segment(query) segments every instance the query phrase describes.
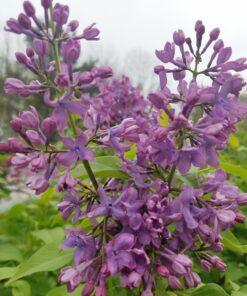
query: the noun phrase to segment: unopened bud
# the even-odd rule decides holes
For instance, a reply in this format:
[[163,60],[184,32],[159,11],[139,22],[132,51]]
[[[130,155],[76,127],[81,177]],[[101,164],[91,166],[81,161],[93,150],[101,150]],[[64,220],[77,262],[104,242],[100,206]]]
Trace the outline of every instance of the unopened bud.
[[210,36],[210,40],[213,41],[217,40],[219,36],[220,32],[220,29],[218,28],[216,28],[212,30],[209,35]]
[[35,9],[31,2],[29,1],[24,1],[23,6],[25,12],[27,16],[32,17],[35,15]]
[[156,269],[156,273],[160,276],[162,276],[167,277],[170,273],[167,267],[163,265],[159,265]]
[[31,29],[32,23],[31,25],[31,21],[28,16],[22,13],[20,15],[19,13],[18,20],[19,24],[25,29],[27,29],[27,30]]
[[20,118],[16,118],[10,121],[10,123],[11,127],[13,131],[19,133],[22,129],[22,120]]
[[27,62],[27,58],[26,55],[20,52],[16,52],[15,55],[17,60],[20,64],[24,64],[24,66]]

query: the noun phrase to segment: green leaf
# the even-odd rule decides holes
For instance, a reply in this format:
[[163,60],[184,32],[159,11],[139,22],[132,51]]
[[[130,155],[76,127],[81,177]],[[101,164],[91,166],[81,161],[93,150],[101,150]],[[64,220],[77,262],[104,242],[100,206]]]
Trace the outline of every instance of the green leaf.
[[225,292],[225,290],[218,285],[213,283],[211,283],[206,285],[205,285],[191,292],[189,292],[189,295],[194,296],[210,296],[208,295],[215,296],[229,296],[229,294]]
[[63,228],[59,227],[55,227],[57,228],[49,229],[44,229],[33,231],[32,234],[36,237],[40,239],[45,243],[50,243],[54,242],[61,243],[64,238],[64,232]]
[[73,250],[69,250],[61,251],[60,246],[56,243],[50,243],[45,245],[32,255],[29,259],[18,266],[17,271],[11,279],[7,283],[7,285],[19,279],[32,274],[39,272],[50,271],[54,271],[61,268],[67,264],[72,260],[72,256]]
[[126,151],[124,154],[125,158],[126,158],[130,160],[134,160],[136,157],[136,144],[134,144],[136,143],[132,144],[130,150]]
[[243,180],[247,180],[247,170],[246,170],[240,166],[236,165],[221,161],[220,165],[221,167],[222,168],[228,173],[232,175],[237,176],[243,179]]
[[[116,275],[115,277],[112,277],[108,278],[107,283],[107,290],[108,296],[117,296],[115,295],[122,296],[132,296],[136,295],[135,290],[130,291],[125,288],[121,287],[119,283],[119,279]],[[140,295],[140,293],[137,294]]]
[[0,261],[14,261],[21,262],[23,259],[22,255],[18,248],[15,246],[11,244],[1,244],[0,247]]
[[239,147],[240,143],[238,137],[233,133],[231,133],[229,139],[229,143],[231,147],[231,148],[236,149]]
[[167,126],[169,122],[169,118],[166,112],[164,110],[160,115],[158,119],[158,123],[162,126],[165,127]]
[[240,287],[237,283],[233,282],[230,278],[226,277],[225,280],[224,284],[224,288],[226,292],[231,293],[235,291],[237,291],[241,288]]
[[[164,292],[168,286],[167,280],[164,278],[160,277],[156,277],[155,280],[156,284],[155,289],[155,295],[158,296],[163,296],[164,294]],[[166,294],[167,296],[167,293]]]
[[[120,161],[118,157],[112,156],[98,156],[100,157],[96,157],[94,162],[90,162],[90,165],[96,178],[126,178],[126,173],[122,172],[120,169]],[[73,173],[74,177],[79,178],[83,180],[88,178],[88,176],[85,169],[82,164],[79,164],[73,171]]]
[[16,272],[17,271],[17,267],[0,267],[0,281],[3,280],[11,278]]
[[56,191],[54,187],[49,187],[45,192],[40,195],[38,201],[39,203],[46,202],[50,201],[54,196],[56,193]]
[[243,254],[247,252],[247,247],[246,245],[242,245],[239,241],[231,231],[227,231],[227,232],[222,233],[223,239],[223,243],[226,249],[227,249],[235,253],[239,254]]
[[236,291],[235,291],[230,295],[233,296],[246,296],[246,292]]
[[247,285],[243,285],[238,291],[234,291],[231,295],[232,296],[246,296],[247,294]]
[[46,294],[46,296],[69,296],[67,295],[72,296],[81,296],[81,294],[83,287],[81,284],[76,290],[71,293],[68,293],[67,290],[66,286],[57,287],[53,289]]
[[31,296],[31,288],[30,284],[26,281],[22,280],[18,281],[17,281],[11,285],[12,289],[12,296]]

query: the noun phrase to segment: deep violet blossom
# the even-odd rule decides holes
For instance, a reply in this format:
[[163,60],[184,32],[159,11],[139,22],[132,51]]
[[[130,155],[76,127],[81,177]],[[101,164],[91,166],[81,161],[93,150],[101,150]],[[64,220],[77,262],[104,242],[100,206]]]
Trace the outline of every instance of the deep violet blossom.
[[[80,226],[68,230],[62,248],[74,248],[73,264],[61,270],[59,281],[66,284],[70,293],[83,283],[82,295],[106,296],[108,277],[117,276],[121,286],[131,290],[141,287],[142,296],[151,296],[156,294],[155,290],[157,277],[165,278],[170,289],[195,288],[202,282],[194,267],[194,260],[198,261],[203,271],[210,272],[214,267],[223,273],[228,266],[212,252],[221,252],[223,248],[221,232],[229,229],[237,223],[244,223],[245,217],[239,210],[240,206],[247,205],[247,195],[228,183],[226,173],[219,168],[218,153],[226,147],[231,133],[235,131],[237,123],[242,120],[247,110],[247,106],[239,101],[239,93],[246,84],[238,73],[247,69],[246,58],[231,60],[232,51],[219,37],[220,29],[214,28],[205,41],[205,27],[201,20],[195,23],[195,43],[180,29],[173,33],[173,42],[166,42],[163,49],[155,51],[156,57],[163,63],[154,68],[160,82],[160,89],[151,91],[147,98],[142,95],[141,90],[133,86],[128,77],[115,78],[111,68],[107,66],[94,67],[89,71],[75,72],[74,66],[83,51],[81,42],[98,40],[100,31],[93,23],[80,32],[78,20],[69,20],[69,6],[42,0],[41,4],[44,10],[44,21],[37,17],[35,8],[30,1],[24,1],[23,12],[15,19],[8,19],[5,30],[30,37],[33,41],[25,53],[16,52],[16,60],[39,79],[26,84],[15,78],[6,78],[5,93],[26,97],[40,93],[44,94],[44,102],[52,115],[42,120],[34,107],[22,112],[10,122],[12,129],[20,136],[0,143],[0,152],[12,154],[11,164],[17,171],[24,170],[27,176],[26,185],[39,195],[55,183],[63,198],[58,207],[63,219],[72,218],[73,223],[79,222]],[[101,177],[92,168],[91,162],[96,161],[95,167],[97,171],[97,149],[108,156],[114,154],[118,160],[125,179]],[[199,178],[196,186],[182,184],[178,176],[189,172],[192,166],[199,168],[212,167],[213,172],[204,178]],[[80,179],[77,172],[83,164],[89,182]],[[169,76],[177,83],[177,92],[173,93],[168,86]],[[201,68],[204,53],[212,50],[205,67]],[[210,83],[202,86],[197,79],[201,75],[205,75]],[[86,221],[90,221],[91,227],[84,231],[81,226]],[[48,13],[52,4],[53,14]],[[196,258],[190,255],[196,251]]]

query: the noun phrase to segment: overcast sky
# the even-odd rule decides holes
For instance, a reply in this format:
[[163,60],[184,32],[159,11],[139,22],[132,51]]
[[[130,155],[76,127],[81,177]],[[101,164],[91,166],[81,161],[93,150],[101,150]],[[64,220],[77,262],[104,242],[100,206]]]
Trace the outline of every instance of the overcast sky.
[[[71,9],[71,19],[75,18],[79,20],[82,28],[93,22],[96,22],[101,31],[101,40],[92,44],[85,49],[88,51],[86,56],[90,55],[105,60],[110,58],[112,63],[126,70],[126,65],[130,66],[126,60],[126,55],[132,57],[129,59],[138,59],[141,64],[146,63],[147,71],[151,70],[153,64],[158,63],[153,54],[156,48],[161,49],[166,40],[171,40],[173,31],[179,28],[183,29],[187,36],[192,35],[194,24],[197,19],[201,19],[206,24],[206,29],[210,30],[217,26],[221,29],[221,36],[224,40],[226,44],[233,47],[233,53],[234,57],[247,56],[247,0],[237,0],[233,1],[229,0],[61,0],[60,3],[67,3]],[[6,0],[1,7],[0,14],[0,21],[3,27],[4,22],[10,17],[16,17],[21,10],[22,0]],[[33,0],[33,2],[39,6],[40,0]],[[145,59],[150,53],[150,58]]]

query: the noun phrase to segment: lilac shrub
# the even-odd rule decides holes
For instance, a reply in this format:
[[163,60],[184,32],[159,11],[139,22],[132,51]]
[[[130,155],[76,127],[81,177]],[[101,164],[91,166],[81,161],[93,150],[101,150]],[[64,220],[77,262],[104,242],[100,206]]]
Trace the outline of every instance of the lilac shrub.
[[[18,170],[25,170],[28,187],[40,194],[55,183],[58,191],[64,193],[63,199],[57,206],[64,220],[72,217],[72,223],[90,221],[91,227],[87,231],[81,227],[68,229],[62,248],[74,248],[73,264],[61,270],[59,281],[67,284],[69,293],[84,283],[82,295],[107,295],[107,279],[118,275],[121,286],[131,289],[139,288],[142,296],[155,295],[156,282],[159,277],[167,279],[170,289],[194,288],[202,281],[193,267],[196,260],[204,271],[209,272],[214,268],[224,272],[228,266],[214,253],[220,253],[223,249],[221,232],[230,229],[237,223],[243,223],[245,218],[238,208],[247,204],[247,195],[239,192],[237,187],[227,183],[226,173],[219,168],[219,152],[225,149],[231,133],[236,130],[236,125],[247,111],[247,107],[239,102],[239,94],[245,83],[237,73],[247,69],[246,59],[230,60],[231,48],[225,46],[219,35],[219,28],[212,30],[204,43],[205,26],[198,20],[195,26],[196,38],[194,43],[180,29],[173,34],[173,42],[167,42],[162,50],[157,50],[156,55],[162,63],[154,69],[160,80],[160,90],[151,92],[146,101],[138,89],[133,87],[127,77],[112,78],[112,69],[106,66],[94,67],[89,71],[75,72],[74,67],[81,54],[81,42],[99,40],[99,30],[92,24],[80,32],[78,20],[69,20],[69,7],[58,3],[54,5],[51,0],[41,0],[45,19],[40,20],[32,3],[26,0],[23,5],[24,11],[15,19],[8,19],[6,31],[27,36],[33,40],[26,53],[16,52],[16,60],[38,78],[26,84],[15,78],[6,78],[5,93],[18,95],[22,98],[42,93],[51,116],[42,119],[36,109],[32,106],[10,122],[12,128],[19,136],[0,143],[1,152],[12,154],[12,166]],[[115,156],[121,161],[121,171],[125,173],[126,178],[96,178],[90,162],[96,161],[95,146],[106,154]],[[209,176],[199,178],[194,186],[181,182],[181,176],[189,171],[192,166],[202,169],[208,166],[216,169]],[[75,173],[82,163],[90,183],[81,180]],[[177,86],[177,92],[173,93],[168,87],[167,79],[170,75]],[[212,48],[212,53],[205,67],[201,66],[204,53]],[[206,87],[197,81],[199,76],[205,76],[210,82]],[[134,147],[134,155],[131,159],[126,154]]]

